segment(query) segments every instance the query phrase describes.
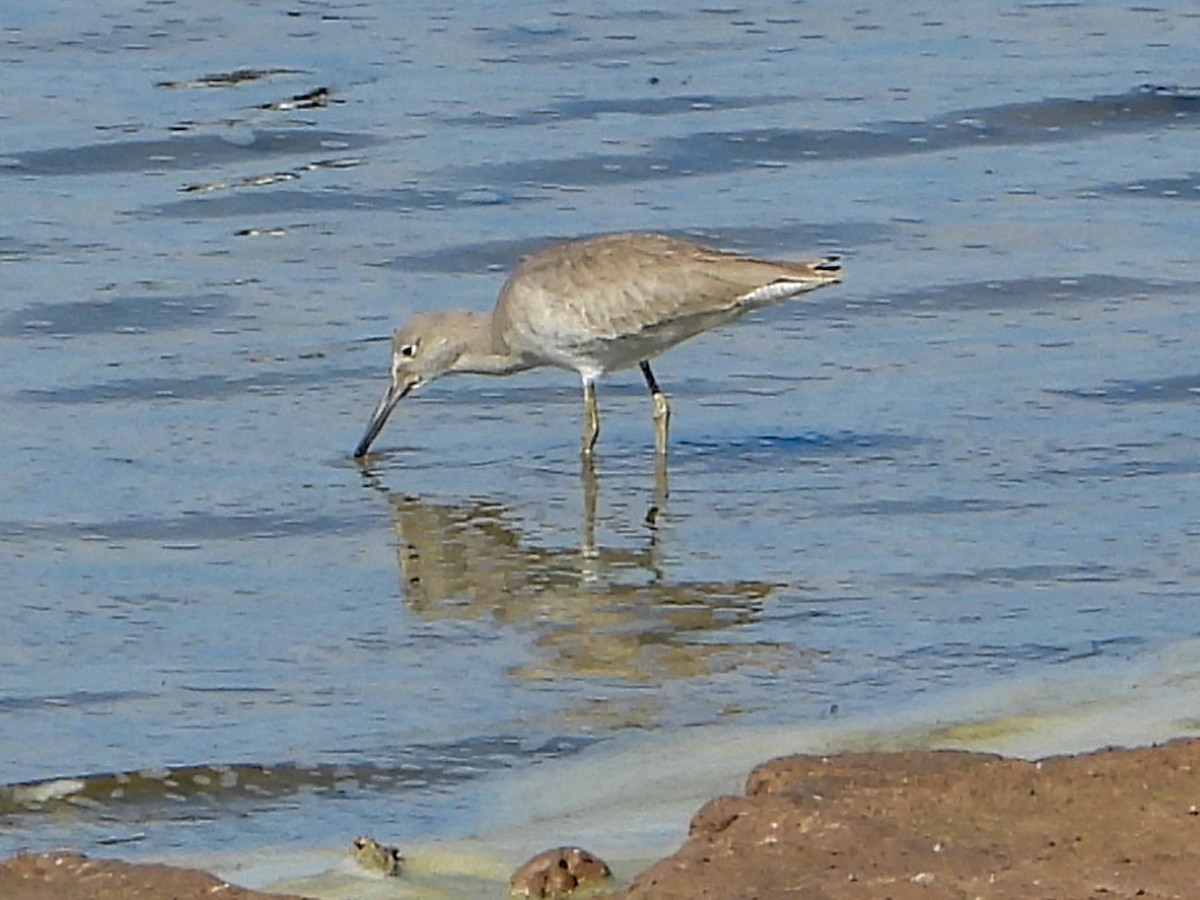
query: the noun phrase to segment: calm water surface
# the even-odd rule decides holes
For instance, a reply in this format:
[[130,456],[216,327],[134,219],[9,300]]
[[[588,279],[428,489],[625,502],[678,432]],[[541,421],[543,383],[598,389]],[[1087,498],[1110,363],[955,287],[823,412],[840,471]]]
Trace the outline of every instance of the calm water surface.
[[[0,454],[0,853],[66,842],[90,851],[115,840],[130,854],[341,841],[366,830],[407,838],[470,833],[478,779],[621,741],[708,725],[783,727],[901,709],[956,689],[1146,659],[1197,629],[1200,555],[1197,263],[1200,14],[1116,3],[928,4],[482,4],[96,2],[67,11],[24,1],[7,4],[0,39],[7,84],[0,106]],[[490,305],[507,269],[553,239],[631,228],[658,229],[764,255],[844,254],[847,283],[681,346],[655,366],[675,409],[668,496],[655,476],[648,402],[636,371],[601,384],[603,431],[595,480],[581,478],[576,453],[582,408],[575,377],[559,372],[442,381],[401,406],[362,467],[348,458],[386,377],[389,330],[412,311]]]

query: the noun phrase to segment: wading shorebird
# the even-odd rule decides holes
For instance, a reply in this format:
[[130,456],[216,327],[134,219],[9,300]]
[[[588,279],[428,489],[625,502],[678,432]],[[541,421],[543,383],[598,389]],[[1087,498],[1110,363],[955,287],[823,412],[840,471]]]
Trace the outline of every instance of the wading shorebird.
[[648,363],[651,358],[688,338],[738,318],[748,312],[842,280],[837,257],[801,262],[769,261],[714,249],[654,233],[617,233],[558,244],[541,251],[520,264],[502,288],[493,312],[454,311],[414,315],[394,333],[390,384],[371,415],[368,426],[353,455],[363,458],[397,403],[417,388],[449,373],[506,375],[548,365],[579,373],[583,384],[584,416],[581,455],[590,459],[600,430],[595,381],[608,372],[639,365],[651,395],[657,455],[666,454],[670,409]]

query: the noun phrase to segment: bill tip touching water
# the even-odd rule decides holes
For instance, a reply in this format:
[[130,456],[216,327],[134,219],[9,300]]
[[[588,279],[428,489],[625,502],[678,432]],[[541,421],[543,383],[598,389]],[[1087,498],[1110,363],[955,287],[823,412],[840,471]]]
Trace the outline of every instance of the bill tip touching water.
[[397,404],[420,386],[451,373],[506,375],[548,365],[577,373],[583,382],[584,424],[580,454],[590,457],[600,432],[595,383],[605,373],[638,365],[651,395],[656,454],[666,455],[670,407],[650,368],[650,359],[684,340],[736,319],[751,310],[779,303],[806,292],[841,281],[840,260],[833,256],[799,262],[767,260],[714,249],[658,233],[614,233],[554,245],[525,260],[506,282],[491,313],[455,311],[414,315],[396,331],[392,344],[391,379],[352,455],[363,458]]

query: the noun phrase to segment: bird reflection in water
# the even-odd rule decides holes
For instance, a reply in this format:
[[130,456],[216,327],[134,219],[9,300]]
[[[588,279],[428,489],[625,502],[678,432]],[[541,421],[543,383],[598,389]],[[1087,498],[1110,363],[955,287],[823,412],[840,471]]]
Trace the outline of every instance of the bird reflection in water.
[[[715,581],[673,581],[662,550],[670,517],[661,515],[666,498],[665,469],[660,469],[655,493],[645,523],[633,526],[644,535],[640,546],[604,546],[596,541],[598,483],[591,466],[583,466],[580,537],[577,545],[539,546],[529,542],[519,516],[499,501],[475,499],[447,503],[390,491],[368,472],[369,484],[386,494],[392,507],[403,598],[412,613],[429,620],[489,618],[501,624],[535,629],[538,656],[512,674],[531,681],[569,676],[612,679],[638,684],[710,675],[748,665],[769,668],[794,665],[799,651],[770,642],[753,643],[731,631],[758,619],[765,600],[779,585],[757,580]],[[629,534],[623,522],[617,530]]]

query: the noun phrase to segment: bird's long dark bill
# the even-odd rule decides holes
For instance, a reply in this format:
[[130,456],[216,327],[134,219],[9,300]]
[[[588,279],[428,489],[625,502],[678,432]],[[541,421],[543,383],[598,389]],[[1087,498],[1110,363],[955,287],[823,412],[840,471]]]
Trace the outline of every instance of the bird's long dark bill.
[[353,456],[359,458],[365,456],[371,444],[382,429],[387,419],[395,407],[412,390],[413,384],[398,385],[394,383],[389,386],[373,411],[366,431],[354,451]]

